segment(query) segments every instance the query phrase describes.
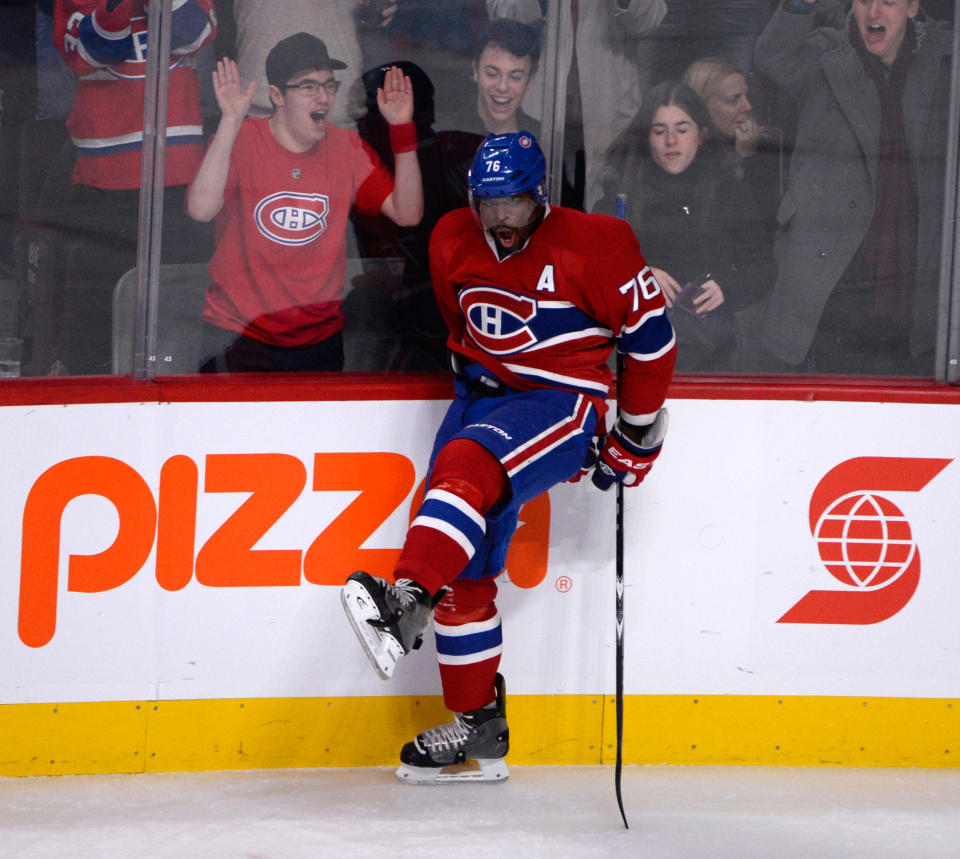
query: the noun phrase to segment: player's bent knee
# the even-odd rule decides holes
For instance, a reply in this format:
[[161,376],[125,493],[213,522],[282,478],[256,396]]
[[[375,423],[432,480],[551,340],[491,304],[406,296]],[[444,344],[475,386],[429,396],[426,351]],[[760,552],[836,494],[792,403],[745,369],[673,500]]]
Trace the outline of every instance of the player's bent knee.
[[509,484],[500,462],[483,446],[469,439],[454,439],[444,446],[438,454],[433,466],[429,488],[446,490],[462,498],[475,509],[484,514],[506,494]]

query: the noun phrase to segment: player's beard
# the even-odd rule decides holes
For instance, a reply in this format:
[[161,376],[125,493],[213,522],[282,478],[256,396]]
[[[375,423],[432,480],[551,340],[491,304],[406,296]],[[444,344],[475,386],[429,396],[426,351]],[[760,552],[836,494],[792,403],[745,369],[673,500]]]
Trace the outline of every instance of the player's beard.
[[521,249],[534,231],[539,225],[543,218],[545,210],[543,206],[538,206],[534,211],[530,221],[522,227],[518,227],[502,224],[497,224],[486,229],[494,241],[500,259]]

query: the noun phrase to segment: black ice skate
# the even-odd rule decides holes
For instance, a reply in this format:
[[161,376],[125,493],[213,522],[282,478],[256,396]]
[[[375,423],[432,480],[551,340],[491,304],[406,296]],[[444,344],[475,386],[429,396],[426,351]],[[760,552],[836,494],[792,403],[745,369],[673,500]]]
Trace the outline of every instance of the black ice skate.
[[[496,706],[456,714],[453,722],[429,729],[419,734],[414,741],[405,744],[400,754],[402,763],[395,774],[402,781],[417,784],[441,783],[465,781],[505,781],[510,775],[504,760],[509,748],[509,732],[505,716],[505,692],[503,676],[496,674]],[[476,761],[476,768],[466,766],[469,761]]]
[[350,575],[341,593],[344,610],[359,640],[377,673],[385,680],[390,678],[400,657],[421,646],[423,632],[428,623],[435,603],[426,589],[409,579],[400,579],[394,584],[360,571]]

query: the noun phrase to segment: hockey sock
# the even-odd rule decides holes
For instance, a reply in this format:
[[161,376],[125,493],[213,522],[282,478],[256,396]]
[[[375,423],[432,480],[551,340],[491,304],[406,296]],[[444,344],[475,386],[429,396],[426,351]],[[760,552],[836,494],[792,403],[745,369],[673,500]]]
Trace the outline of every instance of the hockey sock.
[[421,584],[434,594],[457,577],[473,556],[486,531],[485,514],[507,492],[508,480],[498,460],[481,445],[467,439],[455,439],[441,449],[434,464],[427,492],[406,537],[395,571],[395,578],[409,578]]
[[498,587],[492,578],[479,579],[455,579],[434,612],[434,622],[437,654],[445,704],[452,711],[461,713],[483,708],[496,700],[495,681],[502,650],[502,632],[500,618],[494,602]]

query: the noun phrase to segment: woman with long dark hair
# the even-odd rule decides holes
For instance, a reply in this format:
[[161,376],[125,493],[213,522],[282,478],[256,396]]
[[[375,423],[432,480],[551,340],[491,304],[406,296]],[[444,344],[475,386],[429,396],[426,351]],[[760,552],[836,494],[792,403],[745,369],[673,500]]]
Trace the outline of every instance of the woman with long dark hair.
[[614,214],[616,194],[626,194],[626,214],[666,299],[679,341],[677,368],[686,371],[723,371],[733,369],[737,332],[735,312],[758,301],[771,287],[775,274],[769,234],[757,229],[750,188],[736,178],[729,160],[710,141],[710,119],[702,100],[688,85],[674,81],[665,81],[648,92],[636,118],[609,150],[604,195],[597,210]]

